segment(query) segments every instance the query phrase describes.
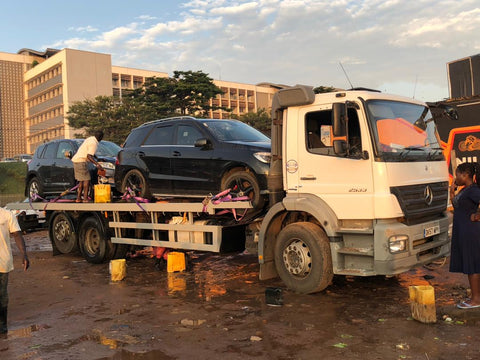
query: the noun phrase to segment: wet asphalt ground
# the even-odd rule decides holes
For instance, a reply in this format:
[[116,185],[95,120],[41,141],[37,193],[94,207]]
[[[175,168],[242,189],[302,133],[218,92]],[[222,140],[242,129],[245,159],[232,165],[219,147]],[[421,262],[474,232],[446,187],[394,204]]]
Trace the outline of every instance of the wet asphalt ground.
[[[312,295],[300,295],[288,291],[279,280],[264,282],[258,281],[258,263],[255,255],[243,253],[227,254],[191,253],[189,271],[170,274],[164,269],[158,269],[153,259],[142,257],[127,260],[127,277],[121,282],[111,283],[107,264],[95,265],[88,263],[78,255],[52,256],[46,230],[29,233],[25,236],[31,259],[31,269],[23,273],[18,257],[10,277],[9,335],[7,339],[0,340],[0,359],[265,359],[480,359],[480,310],[457,310],[454,305],[465,298],[468,285],[465,275],[448,273],[448,262],[435,264],[429,269],[423,267],[395,277],[387,278],[382,276],[365,278],[336,276],[328,290]],[[435,287],[437,324],[423,324],[411,318],[408,294],[409,285],[429,285]],[[270,306],[265,303],[266,288],[279,289],[273,294],[283,300],[283,306]]]

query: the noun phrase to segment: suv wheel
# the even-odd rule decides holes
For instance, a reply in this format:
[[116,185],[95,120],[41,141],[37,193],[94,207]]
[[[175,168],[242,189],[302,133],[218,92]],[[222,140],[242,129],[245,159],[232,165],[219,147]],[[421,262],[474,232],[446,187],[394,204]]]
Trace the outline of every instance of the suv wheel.
[[253,207],[257,210],[263,208],[265,201],[264,197],[260,193],[260,188],[257,180],[254,174],[250,172],[243,170],[238,169],[229,172],[223,178],[221,183],[222,191],[229,188],[231,189],[231,193],[237,196],[247,196],[249,197]]
[[150,198],[151,196],[150,190],[146,180],[144,176],[140,171],[136,169],[131,169],[133,170],[128,171],[123,179],[121,188],[123,193],[129,189],[131,189],[137,196],[145,198]]

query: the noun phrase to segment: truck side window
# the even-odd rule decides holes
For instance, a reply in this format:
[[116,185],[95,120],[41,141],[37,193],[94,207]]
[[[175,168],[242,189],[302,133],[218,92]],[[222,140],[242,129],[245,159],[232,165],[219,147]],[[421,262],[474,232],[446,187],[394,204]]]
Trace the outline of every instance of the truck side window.
[[350,155],[354,156],[359,155],[363,152],[362,151],[361,134],[357,112],[354,108],[348,108],[348,135]]
[[[306,114],[306,146],[308,151],[315,154],[335,156],[333,149],[331,113],[332,114],[331,110],[310,112]],[[360,154],[362,151],[361,136],[357,111],[352,108],[348,108],[348,117],[349,121],[348,125],[348,134],[350,154],[354,156]]]
[[332,135],[331,110],[327,110],[323,111],[319,111],[311,112],[306,114],[306,146],[308,151],[312,153],[324,155],[334,155],[332,140]]

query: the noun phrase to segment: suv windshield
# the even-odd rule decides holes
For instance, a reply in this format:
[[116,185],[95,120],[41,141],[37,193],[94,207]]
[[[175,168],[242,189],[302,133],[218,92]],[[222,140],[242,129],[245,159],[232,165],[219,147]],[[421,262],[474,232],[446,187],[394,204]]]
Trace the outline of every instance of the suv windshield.
[[433,118],[428,107],[416,104],[384,100],[371,100],[366,103],[367,114],[373,130],[377,156],[384,161],[419,161],[440,160],[444,159],[443,154]]
[[217,121],[204,121],[203,124],[205,127],[209,129],[216,139],[227,142],[232,141],[257,142],[270,142],[270,139],[259,131],[239,121],[229,120],[221,120]]

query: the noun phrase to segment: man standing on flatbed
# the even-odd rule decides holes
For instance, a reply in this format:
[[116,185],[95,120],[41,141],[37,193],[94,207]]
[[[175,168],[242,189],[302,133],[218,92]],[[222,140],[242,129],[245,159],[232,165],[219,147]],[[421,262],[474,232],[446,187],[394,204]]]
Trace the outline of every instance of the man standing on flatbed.
[[97,149],[99,142],[103,139],[104,133],[100,130],[96,130],[94,135],[87,138],[82,144],[72,159],[74,170],[75,178],[79,183],[76,202],[82,202],[82,192],[83,194],[83,202],[89,202],[88,195],[91,178],[90,172],[88,171],[87,162],[92,162],[96,166],[98,170],[103,170],[103,167],[95,160],[94,155]]

